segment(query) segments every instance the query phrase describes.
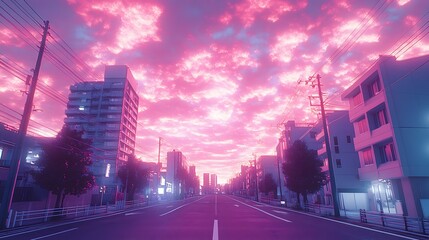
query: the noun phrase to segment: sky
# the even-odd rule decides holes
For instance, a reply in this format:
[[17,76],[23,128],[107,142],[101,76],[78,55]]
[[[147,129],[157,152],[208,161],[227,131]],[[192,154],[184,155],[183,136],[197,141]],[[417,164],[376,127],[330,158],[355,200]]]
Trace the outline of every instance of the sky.
[[39,136],[55,136],[63,124],[70,85],[77,82],[103,80],[104,65],[128,65],[138,83],[139,107],[136,155],[145,161],[158,161],[158,138],[162,137],[161,160],[165,165],[167,151],[180,150],[186,157],[189,165],[195,165],[198,176],[205,172],[217,174],[219,183],[225,183],[240,171],[240,166],[261,155],[276,155],[275,148],[285,122],[291,120],[301,123],[314,123],[318,118],[319,108],[310,106],[309,97],[317,94],[317,89],[303,83],[310,77],[320,73],[327,110],[348,109],[348,104],[340,99],[341,92],[352,84],[381,55],[395,55],[399,60],[428,54],[429,0],[299,0],[295,1],[269,0],[157,0],[138,1],[134,0],[29,0],[23,1],[5,0],[0,3],[0,121],[18,127],[25,100],[25,78],[34,68],[42,32],[42,20],[49,20],[50,27],[46,51],[43,60],[28,134]]

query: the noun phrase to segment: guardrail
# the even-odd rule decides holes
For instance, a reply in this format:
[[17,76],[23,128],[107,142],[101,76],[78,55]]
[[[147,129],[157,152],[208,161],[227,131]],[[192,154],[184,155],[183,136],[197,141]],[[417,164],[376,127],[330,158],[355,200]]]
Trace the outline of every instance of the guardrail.
[[79,206],[47,209],[27,211],[15,211],[11,210],[9,214],[9,218],[7,222],[7,228],[12,228],[20,226],[32,224],[45,222],[49,221],[53,219],[64,218],[72,218],[81,217],[98,214],[105,213],[112,210],[114,211],[128,208],[146,206],[150,203],[146,200],[134,200],[132,201],[117,201],[115,205],[91,206],[88,205],[84,206]]
[[361,209],[360,212],[360,221],[364,223],[369,223],[379,225],[386,227],[403,230],[411,232],[420,233],[428,235],[429,233],[429,219],[422,219],[409,217],[405,216],[390,214],[386,214],[378,212],[371,212]]

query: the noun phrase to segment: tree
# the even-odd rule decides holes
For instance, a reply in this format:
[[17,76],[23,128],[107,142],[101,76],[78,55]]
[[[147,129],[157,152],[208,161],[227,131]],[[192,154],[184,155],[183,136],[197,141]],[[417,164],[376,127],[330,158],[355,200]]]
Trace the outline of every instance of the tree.
[[317,152],[308,148],[306,144],[302,141],[298,140],[293,143],[291,148],[287,149],[285,154],[286,160],[282,165],[282,169],[286,179],[286,187],[298,195],[298,208],[300,205],[300,195],[303,195],[304,203],[308,203],[307,194],[315,193],[326,183],[326,175],[321,170],[322,162],[317,157]]
[[126,200],[134,200],[134,196],[136,192],[148,186],[149,182],[148,177],[150,172],[142,166],[142,162],[135,157],[134,155],[130,155],[126,164],[120,168],[118,172],[118,176],[120,179],[124,188],[124,192],[126,188],[127,198]]
[[82,139],[82,132],[71,129],[64,125],[53,142],[43,145],[41,157],[37,164],[40,170],[36,171],[32,174],[36,181],[40,186],[57,195],[55,204],[55,208],[63,207],[64,200],[67,195],[80,195],[85,193],[94,186],[95,179],[88,167],[92,164],[90,146],[92,140]]
[[267,173],[269,174],[265,174],[263,178],[259,183],[259,191],[267,195],[268,194],[271,192],[273,192],[276,197],[277,193],[277,185],[271,173]]

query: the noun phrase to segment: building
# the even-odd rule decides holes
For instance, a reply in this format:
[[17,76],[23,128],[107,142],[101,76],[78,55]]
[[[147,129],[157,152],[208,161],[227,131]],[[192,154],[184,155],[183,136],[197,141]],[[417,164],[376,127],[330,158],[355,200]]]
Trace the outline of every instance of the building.
[[272,176],[274,181],[277,185],[277,190],[275,193],[280,200],[280,198],[281,188],[285,188],[282,179],[284,179],[284,175],[282,172],[280,164],[276,155],[263,155],[258,158],[257,162],[258,174],[258,178],[260,182],[263,179],[269,174]]
[[92,140],[92,151],[93,165],[91,169],[96,177],[97,184],[106,186],[105,200],[114,201],[119,184],[116,177],[119,168],[124,165],[127,160],[129,155],[134,153],[136,134],[139,98],[136,92],[137,84],[130,70],[127,66],[119,65],[115,66],[106,66],[105,71],[104,81],[94,82],[83,82],[75,84],[70,87],[70,93],[66,111],[65,124],[75,129],[84,131],[83,137]]
[[208,194],[210,193],[209,188],[210,190],[210,174],[208,173],[204,173],[203,176],[203,186],[202,191],[203,189],[203,194]]
[[[350,211],[357,212],[361,209],[367,209],[368,205],[368,201],[367,190],[369,186],[369,182],[360,180],[358,176],[359,160],[358,154],[354,149],[353,141],[354,133],[353,125],[349,122],[348,115],[348,111],[331,111],[326,114],[326,120],[331,153],[333,166],[333,172],[335,177],[337,193],[337,197],[342,215],[346,211]],[[316,140],[322,144],[320,148],[316,149],[319,159],[323,161],[322,171],[329,177],[329,167],[326,149],[325,139],[325,135],[323,130],[321,121],[318,121],[315,128],[320,129],[316,136]],[[333,205],[332,187],[329,181],[319,193],[314,200],[318,203],[326,205]]]
[[358,171],[360,179],[372,182],[368,192],[370,205],[369,209],[386,213],[401,214],[413,217],[429,218],[429,137],[429,123],[428,119],[429,107],[429,55],[400,61],[391,56],[380,56],[377,62],[362,76],[341,95],[343,99],[349,101],[350,108],[349,119],[353,125],[355,133],[354,146],[359,155],[360,165]]
[[184,179],[188,172],[188,167],[187,163],[186,158],[180,151],[172,150],[174,151],[167,152],[167,165],[166,184],[167,188],[166,189],[166,194],[173,198],[179,198],[186,194],[184,183]]
[[210,177],[210,185],[211,191],[212,193],[216,193],[217,191],[217,175],[215,174],[211,174]]

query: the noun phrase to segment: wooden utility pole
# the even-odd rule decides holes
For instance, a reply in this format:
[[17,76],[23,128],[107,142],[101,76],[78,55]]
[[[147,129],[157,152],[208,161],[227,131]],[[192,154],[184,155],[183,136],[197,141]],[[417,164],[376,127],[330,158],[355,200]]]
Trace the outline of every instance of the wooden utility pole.
[[42,39],[35,68],[27,98],[19,128],[18,133],[17,141],[13,153],[10,167],[8,173],[8,177],[0,208],[0,228],[7,228],[7,220],[11,206],[15,187],[20,164],[20,161],[22,157],[23,147],[28,127],[31,114],[33,110],[33,102],[38,78],[47,37],[49,26],[49,21],[44,21],[45,25],[43,31]]

